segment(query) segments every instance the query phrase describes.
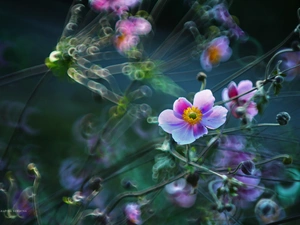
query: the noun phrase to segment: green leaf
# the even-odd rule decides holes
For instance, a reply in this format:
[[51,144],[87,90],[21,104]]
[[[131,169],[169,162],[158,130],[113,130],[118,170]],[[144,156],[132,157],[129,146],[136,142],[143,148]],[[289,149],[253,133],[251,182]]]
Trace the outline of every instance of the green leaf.
[[279,94],[282,87],[282,85],[280,84],[275,84],[274,82],[273,86],[274,90],[274,94],[277,96]]
[[183,95],[185,92],[182,88],[175,83],[172,79],[162,75],[157,75],[150,79],[149,78],[149,82],[153,89],[157,91],[160,91],[167,94],[177,97]]

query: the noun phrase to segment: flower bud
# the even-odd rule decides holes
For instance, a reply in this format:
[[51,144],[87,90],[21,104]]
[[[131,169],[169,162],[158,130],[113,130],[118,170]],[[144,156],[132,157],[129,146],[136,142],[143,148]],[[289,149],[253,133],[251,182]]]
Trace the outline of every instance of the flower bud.
[[102,179],[98,177],[96,177],[91,179],[90,179],[88,184],[88,188],[89,188],[94,191],[99,191],[101,189],[102,185]]
[[291,164],[293,160],[291,156],[290,156],[283,158],[283,163],[284,165],[288,165]]
[[284,80],[284,77],[279,75],[274,78],[274,82],[277,84],[281,84]]
[[136,186],[131,180],[127,179],[123,179],[121,182],[122,187],[125,189],[129,189],[136,188]]
[[282,217],[284,213],[281,207],[271,199],[262,199],[256,204],[255,209],[255,213],[259,221],[260,221],[264,224],[276,221],[282,218]]
[[276,118],[277,122],[281,125],[285,125],[289,122],[291,118],[289,114],[286,112],[281,112],[277,114]]
[[206,80],[207,76],[204,72],[200,72],[196,75],[198,76],[196,77],[198,81],[202,82]]
[[198,183],[199,178],[199,174],[195,172],[193,173],[188,175],[186,179],[187,183],[191,184],[193,187],[196,187]]
[[255,170],[255,163],[254,165],[253,161],[249,160],[242,162],[241,169],[242,172],[247,175],[252,175]]
[[245,107],[240,106],[236,108],[236,112],[235,110],[237,116],[240,117],[244,116],[246,112],[246,111]]

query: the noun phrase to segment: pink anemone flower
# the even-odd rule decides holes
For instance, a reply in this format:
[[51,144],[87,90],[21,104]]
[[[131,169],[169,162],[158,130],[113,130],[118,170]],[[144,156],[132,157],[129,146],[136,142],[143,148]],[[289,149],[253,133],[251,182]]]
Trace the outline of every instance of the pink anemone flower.
[[114,42],[117,49],[121,52],[125,52],[138,45],[139,41],[139,36],[148,34],[151,31],[152,27],[150,23],[145,19],[140,17],[129,17],[129,18],[125,20],[121,20],[116,23],[116,29],[120,34],[116,36]]
[[138,204],[134,203],[131,203],[127,204],[124,210],[125,214],[127,218],[130,222],[132,224],[133,224],[137,225],[142,224],[141,213],[140,206]]
[[184,178],[179,179],[165,186],[165,189],[168,199],[175,204],[183,208],[188,208],[192,207],[195,203],[197,195],[194,192],[194,188],[189,184],[188,184]]
[[97,11],[102,11],[102,10],[106,11],[110,11],[110,10],[114,12],[118,15],[122,15],[125,12],[129,10],[129,7],[133,7],[141,1],[139,0],[89,0],[89,2],[92,8]]
[[200,57],[200,61],[202,68],[206,71],[211,71],[212,67],[215,66],[219,65],[220,61],[221,62],[227,61],[230,58],[232,54],[232,50],[229,46],[229,40],[226,36],[222,36],[212,40],[210,44],[207,47],[202,53]]
[[[248,121],[252,121],[253,117],[258,114],[258,111],[256,107],[256,103],[252,101],[251,100],[254,95],[256,91],[252,91],[225,104],[227,108],[231,110],[233,116],[237,118],[241,118],[245,116],[250,120]],[[232,81],[228,86],[228,88],[223,89],[222,95],[223,101],[227,101],[231,98],[233,98],[249,91],[253,89],[253,85],[251,81],[249,80],[243,80],[237,86],[235,82]],[[239,113],[239,110],[244,108],[244,113]]]
[[224,107],[220,106],[215,106],[213,107],[215,99],[211,91],[209,90],[204,90],[195,94],[193,105],[185,98],[182,97],[176,100],[173,105],[173,110],[168,109],[163,111],[158,118],[159,125],[162,129],[168,133],[172,134],[173,139],[180,145],[189,144],[195,141],[195,140],[208,133],[207,128],[212,129],[216,129],[225,123],[228,110]]

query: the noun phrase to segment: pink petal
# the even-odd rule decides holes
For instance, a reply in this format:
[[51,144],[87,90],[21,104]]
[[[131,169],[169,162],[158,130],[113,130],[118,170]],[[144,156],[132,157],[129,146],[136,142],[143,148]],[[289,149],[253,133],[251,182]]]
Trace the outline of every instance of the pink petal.
[[222,55],[220,59],[221,62],[225,62],[225,61],[229,60],[230,56],[231,58],[232,52],[232,51],[230,47],[228,47],[222,51]]
[[190,125],[186,123],[184,126],[179,127],[179,128],[172,131],[172,136],[175,141],[179,144],[182,145],[189,144],[195,141],[195,138],[193,132],[193,126]]
[[208,131],[206,127],[205,127],[200,123],[201,124],[194,125],[193,130],[194,135],[195,139],[197,139],[208,133]]
[[261,173],[260,170],[256,170],[253,174],[253,176],[249,176],[245,175],[242,171],[239,170],[238,174],[234,177],[238,180],[249,186],[243,187],[243,189],[251,189],[254,187],[252,186],[257,186],[260,182]]
[[146,19],[138,17],[133,17],[136,19],[134,20],[133,21],[133,22],[135,29],[134,31],[136,35],[143,35],[147,34],[151,31],[152,27],[151,25]]
[[192,194],[180,193],[180,195],[174,198],[175,203],[176,203],[181,207],[185,208],[189,208],[193,206],[196,200],[197,195],[196,194]]
[[256,103],[251,101],[248,106],[246,110],[247,117],[248,117],[251,122],[253,118],[253,117],[257,115],[258,114],[258,110],[256,106]]
[[203,69],[208,72],[212,70],[212,65],[209,60],[209,58],[207,54],[207,49],[203,51],[200,57],[200,63]]
[[170,109],[162,111],[158,118],[159,126],[161,126],[164,131],[168,133],[172,133],[173,130],[180,128],[185,125],[186,125],[185,121],[177,118],[174,114],[173,110],[168,110]]
[[225,36],[221,36],[221,37],[216,38],[212,40],[210,46],[217,46],[222,48],[227,47],[228,47],[229,43],[229,39]]
[[211,129],[215,129],[219,127],[224,124],[226,120],[226,116],[228,111],[225,107],[219,106],[214,106],[210,111],[203,115],[203,117],[201,123],[202,124],[207,127]]
[[212,108],[214,104],[215,99],[211,91],[206,89],[206,90],[201,91],[195,94],[194,98],[193,105],[199,108],[203,114],[204,114]]
[[[251,81],[249,80],[244,80],[239,83],[237,88],[238,92],[239,95],[247,92],[253,88],[253,85]],[[255,91],[251,92],[250,93],[245,95],[241,97],[238,98],[241,100],[249,101],[252,98],[255,93]]]
[[[222,92],[222,100],[225,101],[229,100],[228,91],[227,87],[226,89],[225,87]],[[229,102],[225,103],[226,108],[229,109],[230,109],[230,108],[232,104],[232,102]]]
[[229,98],[228,93],[228,89],[226,88],[225,87],[222,91],[222,99],[223,101],[227,101]]
[[184,110],[188,108],[188,107],[192,107],[192,104],[185,98],[182,97],[178,99],[174,102],[173,106],[173,110],[178,114],[175,115],[179,118],[182,118],[182,116],[184,112]]
[[235,81],[234,83],[233,81],[229,83],[228,88],[228,97],[231,98],[232,98],[238,95],[238,91]]

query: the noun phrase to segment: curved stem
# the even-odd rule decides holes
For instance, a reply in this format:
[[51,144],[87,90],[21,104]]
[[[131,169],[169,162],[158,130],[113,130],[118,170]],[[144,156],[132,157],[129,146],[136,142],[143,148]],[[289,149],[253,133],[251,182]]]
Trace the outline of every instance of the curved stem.
[[155,191],[174,181],[175,181],[183,177],[187,174],[187,172],[183,172],[175,177],[168,180],[159,184],[146,189],[141,191],[133,192],[128,192],[122,193],[116,196],[108,205],[104,210],[103,213],[104,214],[108,215],[121,200],[125,198],[132,197],[138,197]]
[[276,57],[281,54],[285,52],[291,52],[295,51],[291,48],[287,49],[285,49],[280,51],[273,55],[271,59],[269,61],[266,67],[265,74],[265,79],[267,79],[269,72],[269,71],[271,64]]
[[[220,174],[205,167],[197,164],[193,162],[189,162],[188,164],[197,168],[201,170],[220,177],[220,178],[224,179],[224,177],[225,175]],[[187,161],[187,159],[179,154],[171,148],[170,151],[171,154],[178,159],[186,163]]]
[[[41,78],[31,93],[25,104],[25,105],[20,114],[18,120],[16,124],[16,126],[8,142],[1,159],[3,160],[6,156],[8,153],[8,151],[13,140],[17,134],[20,129],[19,130],[19,126],[22,120],[26,110],[28,106],[32,100],[35,94],[37,93],[38,89],[42,84],[42,83],[46,81],[46,79],[45,79],[48,74],[50,70],[48,70]],[[3,169],[4,170],[6,169],[10,162],[10,158]]]

